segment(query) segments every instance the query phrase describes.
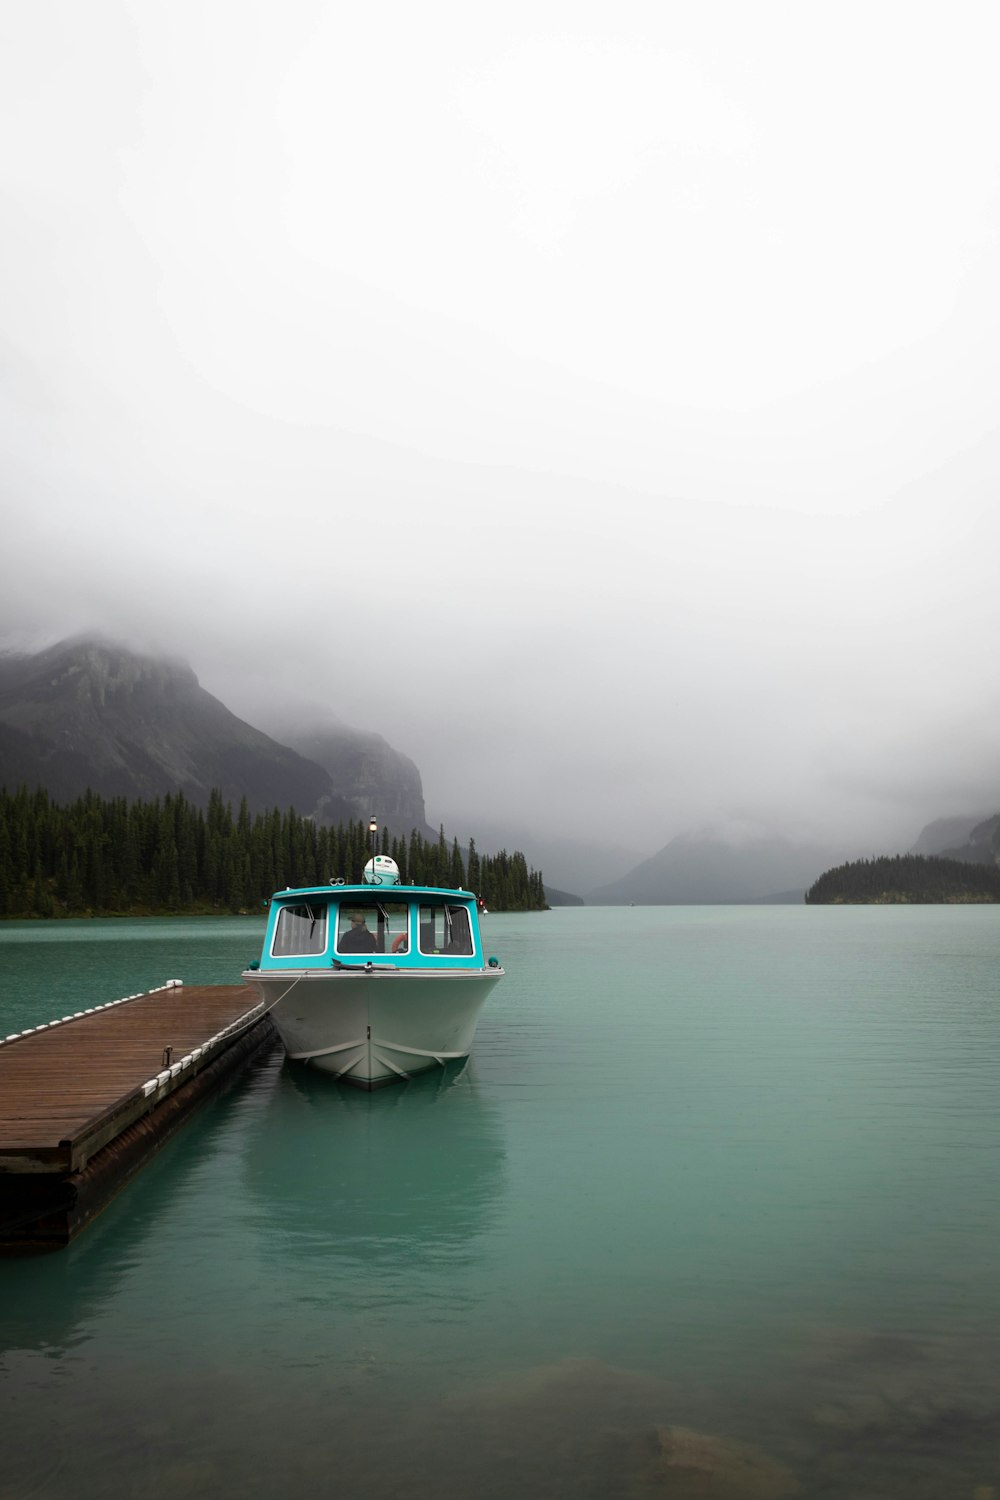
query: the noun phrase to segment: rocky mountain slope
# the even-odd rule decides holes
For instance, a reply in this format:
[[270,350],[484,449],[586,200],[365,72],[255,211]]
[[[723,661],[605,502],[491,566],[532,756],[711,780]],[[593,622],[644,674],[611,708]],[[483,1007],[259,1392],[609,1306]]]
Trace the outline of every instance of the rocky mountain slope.
[[[349,803],[352,818],[367,820],[373,813],[395,833],[407,836],[414,827],[428,838],[437,838],[437,831],[427,825],[420,772],[414,762],[390,746],[381,735],[335,724],[279,732],[280,741],[327,772],[340,797]],[[325,817],[325,808],[322,802],[318,814]]]
[[77,797],[90,787],[104,796],[148,798],[179,790],[196,805],[204,805],[213,786],[235,805],[245,796],[251,811],[287,806],[331,824],[377,812],[381,822],[391,822],[384,808],[420,814],[418,826],[423,826],[423,800],[417,768],[376,737],[345,730],[338,740],[316,743],[322,764],[244,722],[201,687],[193,671],[184,663],[145,656],[115,644],[89,638],[62,642],[38,654],[0,657],[0,785],[44,786],[57,801]]
[[1000,813],[989,815],[982,813],[976,816],[968,816],[940,818],[927,825],[921,832],[916,842],[908,852],[912,854],[937,855],[950,859],[980,864],[1000,864]]
[[908,852],[917,855],[941,855],[945,850],[960,847],[968,842],[975,826],[986,818],[985,812],[975,816],[958,816],[938,818],[925,826],[915,842]]
[[994,865],[1000,864],[1000,814],[996,814],[977,823],[966,839],[942,851],[943,857],[972,863]]

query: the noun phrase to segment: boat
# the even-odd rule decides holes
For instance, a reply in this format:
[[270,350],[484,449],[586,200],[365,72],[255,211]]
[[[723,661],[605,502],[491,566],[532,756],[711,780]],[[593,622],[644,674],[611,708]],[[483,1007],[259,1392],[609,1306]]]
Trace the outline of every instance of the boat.
[[468,1057],[484,1002],[505,973],[496,958],[484,956],[477,894],[465,890],[400,884],[398,867],[389,856],[374,854],[364,867],[361,884],[340,883],[278,891],[271,898],[261,957],[242,976],[264,1000],[289,1058],[367,1091]]

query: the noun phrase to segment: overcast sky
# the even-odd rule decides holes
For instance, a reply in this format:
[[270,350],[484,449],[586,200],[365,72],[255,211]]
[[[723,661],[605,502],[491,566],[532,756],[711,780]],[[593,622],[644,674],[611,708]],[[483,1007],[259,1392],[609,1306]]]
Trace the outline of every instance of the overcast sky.
[[761,3],[714,0],[348,5],[306,0],[37,1],[0,8],[0,411],[4,458],[0,635],[26,643],[89,627],[188,657],[205,686],[255,723],[298,696],[385,737],[420,765],[431,822],[590,830],[649,854],[685,828],[722,819],[908,843],[931,816],[1000,808],[1000,546],[1000,91],[996,84],[1000,13],[993,3]]

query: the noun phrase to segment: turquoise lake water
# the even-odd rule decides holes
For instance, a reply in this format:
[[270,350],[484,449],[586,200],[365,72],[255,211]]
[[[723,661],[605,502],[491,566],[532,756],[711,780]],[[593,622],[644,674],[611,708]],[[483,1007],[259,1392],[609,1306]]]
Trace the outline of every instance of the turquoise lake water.
[[[202,1111],[66,1251],[0,1261],[0,1495],[6,1500],[50,1497],[348,1495],[384,1500],[678,1496],[761,1497],[789,1493],[843,1500],[997,1500],[1000,1489],[1000,907],[807,908],[789,907],[571,909],[486,918],[486,941],[509,975],[488,1003],[465,1067],[367,1096],[270,1057]],[[0,925],[0,1034],[176,978],[229,984],[260,947],[261,920],[177,920]],[[665,1428],[697,1455],[695,1470],[664,1466],[657,1445]],[[734,1464],[734,1442],[758,1451]]]

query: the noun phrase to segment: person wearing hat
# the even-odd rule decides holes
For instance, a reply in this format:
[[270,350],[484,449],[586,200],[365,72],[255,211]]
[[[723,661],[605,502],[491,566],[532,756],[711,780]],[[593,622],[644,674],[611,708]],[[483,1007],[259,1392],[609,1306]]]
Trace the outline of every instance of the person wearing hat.
[[376,938],[367,928],[365,915],[360,912],[353,912],[350,917],[350,928],[341,935],[339,943],[339,951],[360,953],[365,952],[374,952],[376,948]]

